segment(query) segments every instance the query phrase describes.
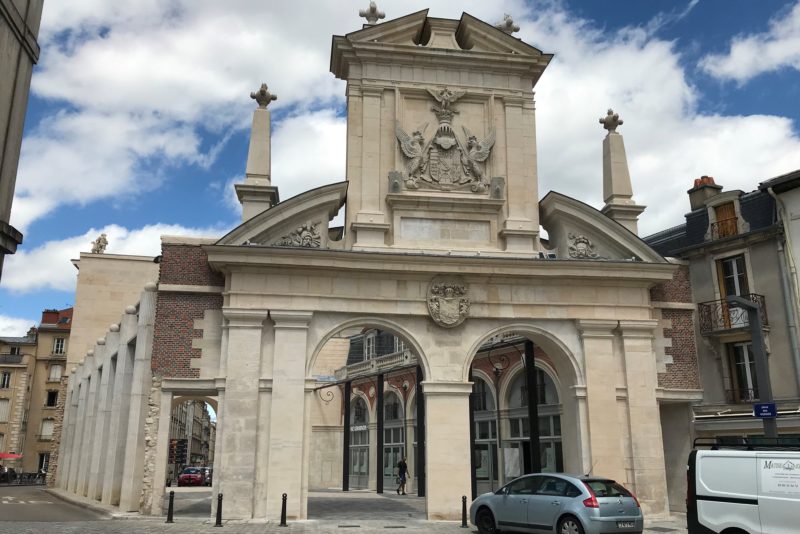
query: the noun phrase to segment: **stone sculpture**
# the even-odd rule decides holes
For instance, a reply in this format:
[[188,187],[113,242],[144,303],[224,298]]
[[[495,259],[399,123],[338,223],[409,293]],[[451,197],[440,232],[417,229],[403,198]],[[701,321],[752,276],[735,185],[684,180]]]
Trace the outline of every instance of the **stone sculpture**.
[[577,259],[600,259],[600,257],[596,251],[593,243],[584,235],[578,235],[571,233],[567,235],[569,240],[568,253],[570,258]]
[[103,254],[108,244],[107,236],[105,233],[101,233],[101,235],[95,240],[91,242],[92,246],[91,253],[96,254]]
[[460,325],[468,315],[471,303],[468,297],[468,287],[461,279],[454,277],[437,277],[430,283],[427,299],[429,314],[434,322],[440,326],[450,328]]
[[277,95],[273,94],[268,91],[268,87],[266,83],[262,83],[258,91],[254,92],[251,92],[250,97],[256,100],[258,104],[260,109],[266,109],[270,102],[278,99]]
[[370,0],[369,8],[359,10],[359,16],[367,19],[367,25],[371,26],[376,24],[379,19],[385,19],[385,13],[377,8],[376,2]]
[[319,222],[304,224],[298,227],[292,232],[282,237],[273,243],[273,245],[280,246],[314,248],[321,248],[321,237],[318,230]]
[[616,133],[616,128],[623,124],[623,120],[620,119],[618,114],[614,113],[613,109],[609,108],[607,112],[607,116],[599,119],[600,124],[610,133]]
[[505,14],[503,20],[495,25],[495,28],[499,29],[505,33],[511,35],[511,34],[520,30],[520,26],[513,22],[513,18],[510,14]]

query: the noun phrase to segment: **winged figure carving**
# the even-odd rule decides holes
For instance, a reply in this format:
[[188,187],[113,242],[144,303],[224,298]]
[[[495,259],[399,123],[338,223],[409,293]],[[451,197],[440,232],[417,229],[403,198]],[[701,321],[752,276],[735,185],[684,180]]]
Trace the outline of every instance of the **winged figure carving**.
[[401,128],[399,122],[397,122],[395,131],[401,150],[408,160],[407,167],[407,171],[408,177],[415,182],[425,170],[428,162],[428,157],[425,148],[425,143],[424,134],[427,128],[428,123],[423,124],[409,135]]
[[467,91],[453,91],[446,87],[437,92],[430,89],[426,89],[440,105],[440,110],[448,110],[450,105],[464,95]]
[[480,141],[467,127],[462,127],[467,140],[467,150],[462,152],[462,164],[467,175],[471,175],[477,182],[485,188],[485,184],[483,164],[488,158],[496,139],[495,131],[493,128],[484,140]]

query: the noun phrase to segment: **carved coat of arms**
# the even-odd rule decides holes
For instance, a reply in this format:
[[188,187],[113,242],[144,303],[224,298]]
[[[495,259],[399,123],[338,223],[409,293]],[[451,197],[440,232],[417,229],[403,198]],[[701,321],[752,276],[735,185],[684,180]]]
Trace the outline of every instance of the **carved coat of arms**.
[[486,191],[488,183],[485,173],[485,163],[489,157],[496,138],[495,131],[491,130],[483,140],[479,140],[470,130],[463,126],[464,140],[460,139],[452,129],[452,119],[459,112],[452,107],[455,101],[465,95],[464,91],[452,91],[446,87],[438,91],[427,90],[439,104],[431,107],[439,123],[436,131],[431,138],[426,139],[425,134],[428,124],[419,125],[410,135],[397,123],[395,130],[396,136],[401,150],[406,159],[406,173],[405,186],[409,189],[418,189],[422,185],[431,189],[448,190],[467,188],[479,193]]
[[429,313],[434,322],[440,326],[447,328],[458,326],[465,320],[469,313],[470,303],[468,296],[468,287],[461,279],[453,277],[437,277],[431,283],[428,290],[427,301]]

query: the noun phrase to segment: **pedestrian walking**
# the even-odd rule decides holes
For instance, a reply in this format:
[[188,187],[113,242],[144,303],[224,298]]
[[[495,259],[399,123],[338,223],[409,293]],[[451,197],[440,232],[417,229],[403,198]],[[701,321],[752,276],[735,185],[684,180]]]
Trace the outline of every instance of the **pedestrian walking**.
[[397,494],[406,495],[406,483],[408,474],[408,468],[405,455],[397,464],[398,479],[398,483]]

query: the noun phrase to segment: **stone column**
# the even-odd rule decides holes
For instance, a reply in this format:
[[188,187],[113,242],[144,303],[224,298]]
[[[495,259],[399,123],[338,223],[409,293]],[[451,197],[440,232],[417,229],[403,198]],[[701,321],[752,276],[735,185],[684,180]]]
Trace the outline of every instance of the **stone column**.
[[[150,514],[159,516],[163,514],[162,508],[165,491],[165,484],[167,477],[167,471],[169,440],[169,435],[171,419],[173,394],[172,391],[162,391],[161,392],[159,412],[157,420],[158,424],[157,436],[155,442],[155,459],[153,469],[154,473],[152,483],[151,493],[152,495],[151,500],[152,504]],[[191,441],[192,431],[190,428],[189,433],[189,441]],[[192,426],[194,421],[190,418],[191,424]],[[189,448],[186,455],[190,457],[189,452]]]
[[77,381],[74,372],[70,372],[66,389],[66,397],[64,405],[64,414],[62,420],[62,437],[59,446],[59,461],[56,474],[56,487],[66,490],[69,470],[70,459],[70,455],[73,445],[74,430],[76,415],[76,406],[73,406],[73,399],[77,400],[76,385]]
[[234,519],[250,519],[254,517],[254,484],[256,464],[257,431],[264,415],[258,412],[259,380],[261,373],[261,344],[263,323],[267,316],[267,310],[223,309],[223,315],[227,321],[228,339],[226,364],[227,362],[224,403],[218,421],[218,431],[222,430],[221,470],[215,471],[214,476],[218,481],[219,492],[224,494],[225,516]]
[[664,515],[669,511],[663,443],[660,418],[660,411],[656,397],[657,379],[656,357],[653,348],[653,333],[658,324],[655,320],[633,322],[621,321],[620,326],[622,333],[627,391],[627,401],[630,425],[634,491],[638,498],[646,515]]
[[470,454],[469,396],[472,391],[472,383],[440,382],[424,381],[422,385],[426,405],[426,475],[427,515],[429,520],[456,520],[460,518],[460,495],[471,495]]
[[312,316],[312,312],[284,311],[272,310],[269,317],[274,321],[275,342],[271,412],[269,419],[270,431],[270,442],[267,493],[267,520],[280,518],[282,492],[287,494],[287,518],[305,519],[305,497],[303,489],[308,467],[303,461],[305,456],[303,448],[306,425],[306,403],[305,378],[308,326]]
[[108,435],[109,420],[111,411],[110,404],[113,393],[116,353],[119,343],[119,325],[112,325],[103,344],[102,365],[102,373],[99,388],[94,438],[95,442],[92,454],[90,470],[89,497],[96,500],[101,500],[103,491],[104,474],[106,455],[109,448]]
[[86,398],[86,408],[84,412],[85,421],[83,427],[83,435],[79,459],[76,493],[82,496],[86,496],[88,488],[88,483],[91,454],[94,443],[93,438],[97,392],[99,383],[99,374],[94,355],[95,350],[92,350],[92,356],[87,355],[84,363],[87,367],[86,371],[88,375],[88,390]]
[[[77,391],[73,395],[74,430],[71,449],[69,452],[70,459],[66,490],[75,493],[77,490],[77,483],[80,452],[83,445],[83,430],[85,423],[86,398],[88,390],[88,376],[85,369],[87,361],[85,358],[84,362],[77,366],[76,372],[73,375],[76,382]],[[88,352],[86,358],[90,358]]]
[[125,439],[130,408],[130,401],[134,354],[128,342],[135,336],[137,328],[136,306],[127,306],[120,328],[118,350],[115,370],[113,394],[110,399],[110,412],[107,449],[102,498],[104,504],[115,505],[119,504],[123,470],[125,459]]
[[592,471],[619,481],[627,481],[623,462],[622,431],[617,412],[617,401],[616,392],[618,367],[614,350],[614,331],[617,327],[617,321],[592,320],[581,320],[578,324],[583,344],[588,412],[588,420],[591,467]]
[[124,464],[119,504],[121,511],[138,511],[144,470],[144,449],[145,441],[144,428],[148,410],[148,402],[152,380],[151,363],[153,331],[156,301],[156,284],[148,283],[140,298],[130,398],[130,407],[125,442]]

